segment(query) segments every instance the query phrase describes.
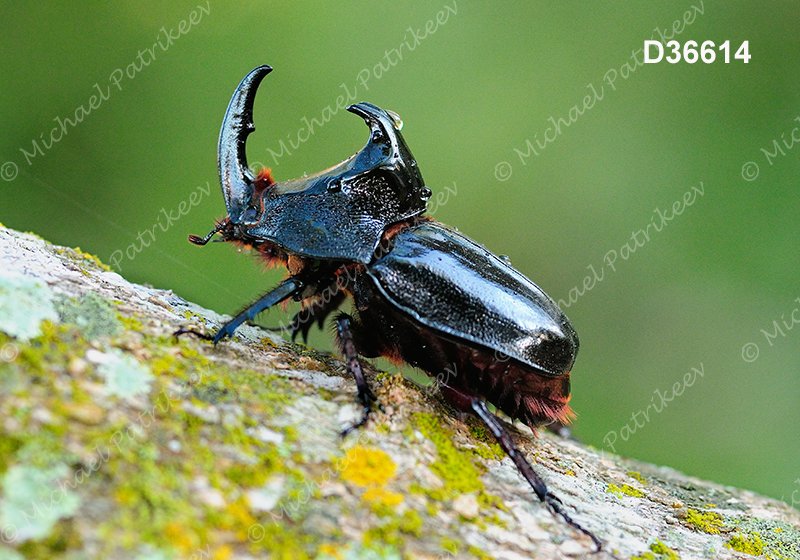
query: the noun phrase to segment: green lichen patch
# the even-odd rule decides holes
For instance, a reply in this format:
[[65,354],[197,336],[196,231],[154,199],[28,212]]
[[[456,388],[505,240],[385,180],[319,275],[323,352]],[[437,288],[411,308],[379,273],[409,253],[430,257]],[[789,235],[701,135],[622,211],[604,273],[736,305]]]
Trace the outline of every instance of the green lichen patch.
[[127,316],[118,313],[117,318],[122,324],[125,330],[136,332],[141,332],[145,331],[145,328],[141,321],[135,317]]
[[471,554],[480,560],[493,560],[493,558],[480,549],[475,546],[471,545],[467,547],[467,552]]
[[753,517],[747,518],[726,517],[724,519],[727,526],[735,527],[736,534],[725,544],[730,548],[750,554],[757,554],[748,550],[756,550],[761,547],[761,554],[771,559],[800,559],[800,531],[788,523],[781,521],[767,520]]
[[[274,444],[263,442],[243,432],[242,427],[224,423],[207,423],[181,409],[179,394],[172,394],[173,403],[163,388],[152,417],[146,416],[124,429],[119,429],[108,470],[113,482],[108,491],[118,505],[117,514],[104,524],[104,529],[117,535],[116,541],[129,550],[142,540],[162,550],[172,551],[170,556],[188,557],[205,543],[218,551],[225,551],[225,541],[236,540],[247,542],[247,528],[256,522],[255,512],[241,493],[243,489],[264,484],[275,472],[286,471]],[[183,394],[188,394],[192,389],[186,388]],[[213,378],[215,371],[207,374]]]
[[629,471],[631,470],[627,471],[627,475],[642,484],[646,484],[647,482],[640,472],[636,471]]
[[452,538],[446,536],[442,537],[440,545],[443,550],[448,554],[453,557],[457,556],[458,552],[462,545],[461,542]]
[[451,440],[452,434],[441,427],[439,419],[429,414],[420,413],[415,415],[413,423],[421,431],[423,435],[434,443],[438,452],[439,460],[432,464],[431,468],[445,483],[445,487],[433,493],[441,494],[441,499],[451,499],[462,494],[472,492],[484,492],[485,488],[479,477],[479,472],[470,458],[467,454],[457,449]]
[[684,521],[689,525],[700,531],[711,534],[719,534],[721,529],[725,526],[722,518],[718,513],[705,511],[705,512],[688,508],[686,514]]
[[56,482],[67,475],[69,468],[64,464],[58,464],[45,470],[32,466],[14,465],[7,470],[0,481],[4,498],[0,504],[0,524],[3,528],[4,539],[19,542],[45,538],[60,519],[71,517],[77,510],[80,504],[79,497]]
[[75,325],[81,330],[84,337],[89,340],[93,340],[103,336],[112,337],[118,335],[124,328],[117,318],[117,314],[111,303],[104,298],[92,292],[88,292],[77,298],[69,298],[61,295],[55,298],[55,307],[61,322]]
[[645,496],[644,492],[641,491],[632,486],[627,484],[622,484],[621,486],[612,483],[608,485],[606,492],[611,493],[615,495],[620,498],[622,498],[625,496],[638,497],[640,498]]
[[734,550],[748,554],[758,556],[762,555],[764,550],[764,544],[761,540],[758,535],[746,536],[748,535],[734,535],[729,541],[724,544],[725,547]]
[[[4,388],[10,392],[25,392],[30,389],[37,391],[39,386],[52,382],[62,373],[70,371],[70,363],[76,359],[82,359],[88,345],[78,329],[73,326],[60,324],[45,319],[40,325],[41,333],[26,343],[15,341],[15,359],[8,364],[0,362],[5,367],[0,367],[0,376],[4,376]],[[9,339],[0,332],[0,344]]]
[[[229,369],[216,366],[205,356],[199,352],[184,339],[177,340],[165,337],[154,337],[144,334],[140,343],[147,355],[147,365],[150,371],[155,377],[180,384],[187,387],[191,390],[190,395],[205,402],[213,402],[204,398],[206,391],[212,392],[216,389],[209,388],[215,384],[228,386],[225,381],[229,376]],[[139,323],[136,319],[130,320]]]
[[76,457],[68,453],[64,449],[61,430],[55,430],[50,426],[29,426],[26,430],[13,436],[4,435],[4,438],[16,439],[19,445],[18,449],[10,458],[9,465],[16,464],[26,465],[39,470],[52,471],[75,461]]
[[672,549],[656,538],[653,543],[651,543],[649,547],[650,551],[638,556],[632,556],[630,560],[680,560],[679,555]]
[[155,442],[160,434],[152,432],[150,438],[119,441],[118,447],[112,450],[106,473],[112,476],[110,495],[118,506],[101,528],[102,532],[116,535],[116,542],[124,549],[133,549],[141,542],[148,542],[160,548],[170,549],[182,554],[190,552],[210,538],[203,523],[210,496],[221,497],[210,484],[198,481],[208,481],[209,468],[213,463],[213,455],[207,450],[184,443],[193,456],[193,462],[188,463],[180,457],[164,451]]
[[367,530],[364,536],[364,544],[368,547],[378,547],[387,545],[391,547],[402,547],[407,536],[420,537],[422,533],[423,521],[417,512],[413,510],[407,510],[403,515],[395,517],[389,520]]
[[473,451],[480,457],[484,459],[501,460],[505,457],[505,453],[495,439],[477,419],[470,417],[467,422],[470,434],[480,442],[478,446]]
[[47,559],[59,559],[64,557],[65,553],[73,549],[79,549],[82,545],[82,540],[77,525],[75,517],[67,519],[62,519],[57,522],[54,528],[47,537],[39,540],[32,540],[26,541],[19,546],[19,551],[23,554],[25,558],[32,560]]
[[46,320],[55,321],[59,318],[53,303],[53,294],[49,287],[41,281],[22,275],[0,270],[0,330],[23,341],[27,341],[41,335],[41,323]]
[[473,521],[481,525],[487,522],[500,525],[504,525],[490,509],[495,508],[507,511],[502,501],[496,496],[488,494],[483,483],[479,477],[480,473],[478,467],[482,465],[473,454],[466,453],[456,448],[452,441],[452,433],[442,427],[438,418],[430,414],[418,413],[413,416],[413,423],[425,437],[432,441],[437,449],[439,459],[430,466],[431,470],[441,478],[444,483],[443,488],[423,490],[416,485],[412,486],[412,491],[421,491],[428,494],[436,501],[451,500],[461,495],[474,492],[481,507],[481,515]]
[[287,406],[292,405],[302,393],[298,390],[296,383],[289,379],[276,375],[267,375],[244,369],[231,370],[225,375],[215,376],[202,385],[196,387],[192,395],[206,402],[215,403],[245,402],[256,403],[262,413],[268,416],[273,417],[283,412]]
[[57,253],[70,259],[84,266],[88,265],[89,267],[104,271],[111,272],[111,268],[100,260],[97,256],[87,253],[81,250],[79,246],[74,248],[56,248]]
[[22,440],[19,438],[6,433],[2,430],[0,430],[0,476],[2,476],[7,470],[13,459],[13,455],[17,452],[22,445]]
[[87,351],[87,358],[98,365],[98,371],[105,380],[105,386],[108,394],[120,397],[133,397],[145,392],[149,392],[153,377],[148,368],[133,357],[113,347],[110,352],[101,352],[94,350]]

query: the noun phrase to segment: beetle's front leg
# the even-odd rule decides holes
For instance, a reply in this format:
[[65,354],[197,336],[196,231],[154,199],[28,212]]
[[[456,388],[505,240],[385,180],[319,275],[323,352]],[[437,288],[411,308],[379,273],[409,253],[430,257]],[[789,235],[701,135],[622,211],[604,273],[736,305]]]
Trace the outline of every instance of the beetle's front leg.
[[298,293],[303,289],[303,283],[296,278],[290,277],[246,308],[230,321],[224,324],[214,336],[206,335],[190,329],[181,328],[173,335],[177,337],[188,332],[206,340],[213,340],[215,345],[226,336],[231,336],[240,325],[247,320],[251,320],[261,312],[275,305],[276,305]]
[[459,410],[476,414],[492,433],[505,452],[512,460],[520,473],[531,486],[541,501],[555,514],[559,515],[571,526],[590,537],[593,541],[597,548],[595,552],[600,552],[601,544],[598,538],[571,518],[562,508],[562,502],[550,492],[545,484],[522,454],[514,444],[511,438],[495,415],[488,410],[484,401],[476,396],[444,384],[440,386],[443,395],[448,402]]
[[[358,358],[358,353],[353,340],[352,327],[352,318],[345,314],[340,314],[337,319],[336,322],[339,345],[345,356],[347,370],[354,376],[358,391],[357,400],[363,407],[363,417],[359,422],[347,428],[342,432],[342,436],[345,436],[354,430],[364,426],[367,423],[373,404],[377,402],[377,398],[370,388],[364,376],[362,367]],[[379,408],[383,408],[378,404]]]

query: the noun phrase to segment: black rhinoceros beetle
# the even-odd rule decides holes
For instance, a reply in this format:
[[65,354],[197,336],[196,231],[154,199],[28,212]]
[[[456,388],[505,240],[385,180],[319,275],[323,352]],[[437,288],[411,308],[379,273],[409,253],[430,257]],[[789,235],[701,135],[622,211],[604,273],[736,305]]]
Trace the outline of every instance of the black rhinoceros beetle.
[[358,358],[383,356],[413,365],[436,377],[444,399],[458,410],[474,413],[484,422],[541,500],[571,525],[592,538],[599,550],[601,542],[567,515],[484,402],[488,401],[512,418],[534,427],[571,420],[569,375],[579,347],[578,336],[566,316],[549,296],[507,263],[457,231],[423,216],[431,194],[400,132],[399,117],[369,103],[353,104],[346,109],[364,118],[372,135],[363,149],[340,164],[317,174],[276,184],[267,170],[255,177],[246,166],[245,139],[254,129],[252,112],[256,89],[272,68],[263,65],[246,75],[233,95],[224,118],[219,139],[218,168],[228,214],[206,237],[190,236],[191,242],[203,246],[218,232],[223,239],[252,247],[270,263],[286,265],[290,276],[227,323],[211,338],[216,344],[245,321],[289,298],[304,302],[304,309],[292,321],[292,338],[301,332],[305,338],[312,323],[320,324],[350,296],[354,303],[353,315],[339,313],[335,320],[339,345],[357,385],[359,402],[364,408],[362,421],[350,429],[366,424],[375,398],[365,379]]

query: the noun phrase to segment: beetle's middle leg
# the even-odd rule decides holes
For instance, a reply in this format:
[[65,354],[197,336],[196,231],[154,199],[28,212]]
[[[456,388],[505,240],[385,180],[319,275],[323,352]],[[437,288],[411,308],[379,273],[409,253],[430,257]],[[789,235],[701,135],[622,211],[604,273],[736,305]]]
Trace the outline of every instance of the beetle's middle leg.
[[321,329],[329,315],[337,309],[338,309],[346,297],[346,293],[341,289],[337,289],[337,284],[334,282],[326,289],[329,295],[323,290],[323,296],[312,299],[306,307],[294,315],[289,325],[292,341],[295,341],[298,334],[302,336],[303,342],[307,344],[308,334],[313,325],[316,324]]
[[492,433],[505,452],[512,460],[520,473],[531,486],[539,498],[552,512],[561,516],[568,524],[590,537],[594,541],[598,552],[601,547],[599,539],[592,533],[573,520],[561,507],[562,502],[548,490],[545,484],[522,454],[514,444],[511,438],[495,415],[488,410],[484,401],[478,397],[442,383],[440,389],[446,401],[459,410],[476,414]]
[[377,398],[372,391],[369,386],[364,375],[353,338],[352,325],[352,319],[349,315],[342,313],[337,317],[336,322],[337,332],[339,345],[345,356],[347,370],[354,376],[358,390],[357,399],[358,403],[363,406],[363,415],[361,420],[357,423],[345,429],[342,433],[343,437],[354,430],[364,426],[367,423],[373,404],[377,402]]

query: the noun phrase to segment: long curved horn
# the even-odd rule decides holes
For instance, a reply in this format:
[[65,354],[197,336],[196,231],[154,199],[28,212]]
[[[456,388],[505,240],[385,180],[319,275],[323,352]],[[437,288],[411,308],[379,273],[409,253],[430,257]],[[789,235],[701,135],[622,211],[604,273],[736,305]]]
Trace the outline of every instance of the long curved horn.
[[253,119],[253,105],[257,90],[263,78],[273,69],[269,66],[265,65],[254,69],[243,79],[232,96],[221,128],[218,146],[218,168],[221,185],[231,223],[241,223],[245,207],[253,193],[253,183],[255,179],[248,167],[246,155],[246,140],[249,134],[255,130]]
[[391,171],[409,187],[407,194],[410,197],[419,198],[424,202],[430,198],[430,190],[426,187],[417,164],[400,132],[402,121],[398,115],[366,102],[361,102],[347,107],[348,111],[362,117],[373,133],[366,147],[358,154],[355,169],[359,170],[363,167],[373,171],[376,166]]

